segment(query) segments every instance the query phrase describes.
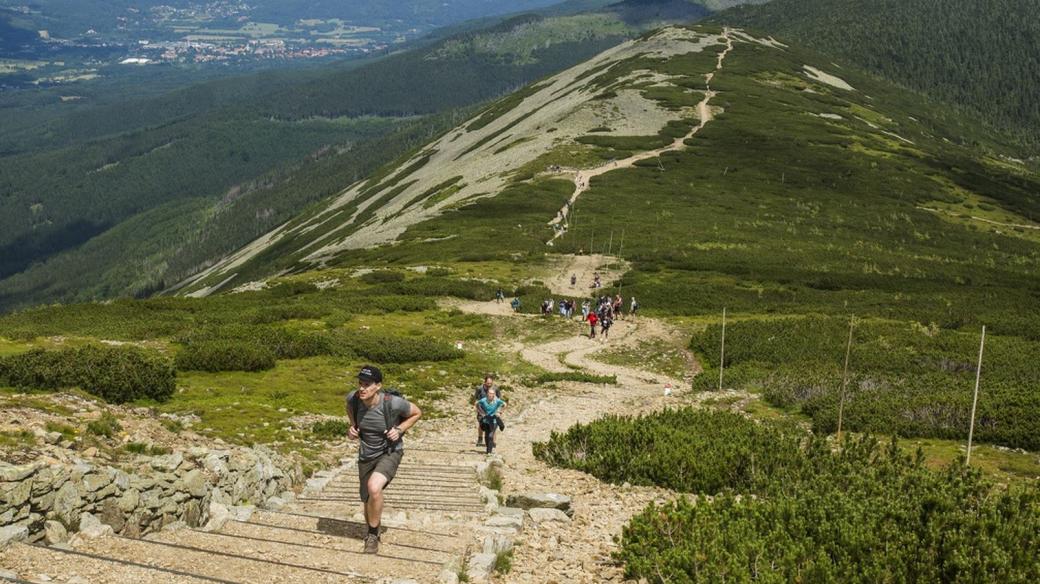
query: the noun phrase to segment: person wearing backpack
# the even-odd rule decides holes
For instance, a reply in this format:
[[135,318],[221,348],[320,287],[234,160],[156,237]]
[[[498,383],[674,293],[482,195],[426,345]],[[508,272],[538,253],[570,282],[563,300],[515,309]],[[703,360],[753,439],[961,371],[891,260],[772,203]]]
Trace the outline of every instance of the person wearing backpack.
[[504,429],[504,424],[498,414],[499,411],[506,406],[505,402],[497,396],[496,388],[492,387],[487,390],[486,396],[481,399],[477,403],[477,409],[482,413],[481,424],[485,438],[486,448],[486,453],[491,454],[496,446],[495,439],[495,434],[498,429]]
[[490,373],[485,375],[483,383],[475,389],[472,399],[476,409],[478,434],[478,438],[476,444],[478,447],[484,445],[484,430],[482,425],[482,421],[484,414],[480,407],[479,402],[488,396],[489,392],[493,391],[497,394],[499,393],[498,389],[494,384],[494,377]]
[[383,376],[380,369],[366,364],[358,374],[358,389],[348,395],[346,402],[350,423],[348,437],[352,440],[359,440],[358,467],[360,491],[368,531],[364,541],[364,553],[378,554],[380,525],[384,503],[383,492],[394,478],[403,456],[403,434],[418,421],[422,414],[419,408],[405,399],[398,391],[382,387]]
[[596,312],[590,312],[587,321],[590,326],[590,339],[595,339],[596,329],[598,319]]

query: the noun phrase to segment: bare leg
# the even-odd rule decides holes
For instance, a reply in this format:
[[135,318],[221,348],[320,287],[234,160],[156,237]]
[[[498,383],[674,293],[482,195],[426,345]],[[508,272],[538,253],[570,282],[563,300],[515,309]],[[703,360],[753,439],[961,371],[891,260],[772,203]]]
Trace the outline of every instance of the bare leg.
[[376,528],[380,526],[382,513],[384,505],[383,490],[388,482],[387,477],[380,473],[374,471],[369,478],[367,486],[368,486],[369,498],[365,505],[365,514],[366,522],[369,527]]

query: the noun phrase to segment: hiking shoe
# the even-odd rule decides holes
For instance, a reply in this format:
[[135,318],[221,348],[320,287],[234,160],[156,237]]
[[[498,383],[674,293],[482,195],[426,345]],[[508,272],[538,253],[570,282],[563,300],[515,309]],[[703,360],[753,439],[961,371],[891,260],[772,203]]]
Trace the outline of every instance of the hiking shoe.
[[476,446],[483,446],[484,444],[484,440],[482,439],[478,439],[476,443]]
[[377,554],[379,546],[379,536],[372,534],[367,534],[364,540],[364,553],[369,554]]

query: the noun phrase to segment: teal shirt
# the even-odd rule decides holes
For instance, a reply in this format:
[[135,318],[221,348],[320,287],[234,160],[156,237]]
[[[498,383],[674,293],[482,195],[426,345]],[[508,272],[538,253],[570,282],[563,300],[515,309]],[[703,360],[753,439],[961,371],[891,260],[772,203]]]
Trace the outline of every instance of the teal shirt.
[[492,403],[489,403],[486,397],[480,399],[478,403],[481,408],[485,413],[485,415],[495,415],[500,408],[506,404],[502,399],[498,398]]

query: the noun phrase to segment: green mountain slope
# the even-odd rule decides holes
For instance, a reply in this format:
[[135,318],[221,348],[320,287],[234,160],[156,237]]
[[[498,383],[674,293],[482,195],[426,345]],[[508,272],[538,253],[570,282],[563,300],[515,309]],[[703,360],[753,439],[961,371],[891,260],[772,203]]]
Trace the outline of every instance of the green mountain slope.
[[[430,46],[360,64],[347,64],[311,71],[260,74],[239,79],[220,80],[159,96],[86,108],[39,123],[12,124],[1,145],[9,155],[0,160],[0,310],[35,302],[66,301],[144,293],[189,275],[212,258],[226,253],[295,215],[304,206],[335,191],[328,181],[350,181],[449,126],[451,118],[420,122],[418,118],[483,101],[586,58],[640,29],[613,16],[569,16],[548,18],[532,15],[503,21],[493,27],[452,37]],[[492,51],[445,49],[507,37],[515,44]],[[556,34],[581,26],[581,34]],[[135,224],[115,228],[132,218]],[[524,39],[537,36],[537,45]]]
[[[1040,220],[1040,174],[981,123],[813,52],[735,30],[667,28],[620,46],[503,99],[401,160],[354,184],[177,287],[175,291],[202,297],[284,272],[312,274],[317,281],[361,268],[448,264],[473,275],[511,264],[545,265],[548,253],[619,253],[634,266],[620,286],[652,314],[711,323],[726,308],[739,322],[731,324],[728,385],[765,394],[770,405],[803,410],[820,430],[834,431],[842,351],[850,315],[860,319],[854,356],[857,399],[846,405],[846,427],[916,436],[962,438],[965,433],[979,325],[988,325],[994,367],[989,373],[982,440],[1036,449],[1037,377],[1029,367],[1040,354]],[[712,327],[691,346],[708,370],[696,387],[707,390],[718,378],[718,327]],[[525,305],[538,305],[539,296],[526,296]]]
[[1027,0],[995,0],[991,2],[916,0],[777,0],[762,6],[742,6],[713,17],[718,22],[765,31],[849,61],[875,73],[948,102],[966,106],[985,119],[1034,144],[1040,139],[1040,18],[1040,4]]

